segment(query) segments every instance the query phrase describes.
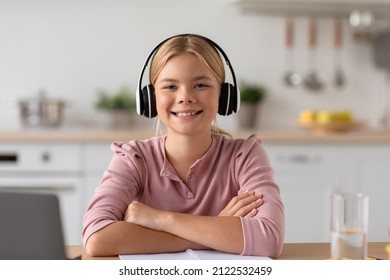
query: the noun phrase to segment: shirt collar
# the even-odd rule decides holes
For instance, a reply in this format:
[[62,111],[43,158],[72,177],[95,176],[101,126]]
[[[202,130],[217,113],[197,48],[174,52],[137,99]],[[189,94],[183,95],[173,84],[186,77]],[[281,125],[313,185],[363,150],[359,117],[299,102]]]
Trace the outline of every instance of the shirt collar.
[[[160,176],[163,177],[167,177],[174,180],[180,180],[176,173],[175,169],[173,167],[167,158],[166,154],[165,147],[166,136],[162,137],[161,136],[160,147],[160,148],[163,154],[163,159],[164,159],[162,168],[160,171]],[[195,162],[190,168],[190,170],[192,170],[197,167],[200,163],[201,162],[209,157],[212,153],[216,146],[220,136],[213,133],[212,134],[212,142],[209,148],[202,157]]]

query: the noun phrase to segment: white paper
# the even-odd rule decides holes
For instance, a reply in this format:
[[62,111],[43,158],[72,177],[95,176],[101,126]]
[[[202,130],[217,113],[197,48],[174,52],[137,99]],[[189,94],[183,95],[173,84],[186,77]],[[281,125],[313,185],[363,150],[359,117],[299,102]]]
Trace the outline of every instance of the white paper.
[[186,251],[174,253],[143,254],[119,255],[120,260],[270,260],[270,257],[258,256],[249,256],[233,254],[212,250],[197,250],[187,249]]

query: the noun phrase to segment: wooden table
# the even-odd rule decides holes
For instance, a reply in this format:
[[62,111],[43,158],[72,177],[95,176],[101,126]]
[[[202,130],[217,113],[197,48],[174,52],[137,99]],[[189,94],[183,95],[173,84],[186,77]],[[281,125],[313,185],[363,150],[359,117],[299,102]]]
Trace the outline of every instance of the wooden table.
[[[281,256],[277,259],[284,260],[325,260],[330,258],[330,243],[285,243]],[[388,259],[388,256],[385,247],[389,244],[385,242],[368,242],[368,256],[375,258],[382,259]],[[81,255],[81,259],[86,260],[116,260],[120,259],[116,256],[110,257],[102,257],[94,258],[87,255],[84,250],[82,246],[67,246],[68,257],[73,258]]]
[[[277,259],[286,260],[322,260],[330,258],[330,243],[285,243],[281,256]],[[387,253],[385,247],[389,244],[385,242],[368,242],[368,256],[373,258],[382,259],[388,259]]]

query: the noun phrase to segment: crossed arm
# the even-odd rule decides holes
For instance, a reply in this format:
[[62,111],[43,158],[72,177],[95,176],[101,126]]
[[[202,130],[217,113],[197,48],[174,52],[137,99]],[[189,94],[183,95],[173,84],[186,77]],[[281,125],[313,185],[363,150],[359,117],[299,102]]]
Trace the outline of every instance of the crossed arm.
[[261,195],[250,192],[240,194],[233,198],[224,209],[220,212],[218,216],[199,216],[158,210],[136,201],[132,202],[128,207],[124,217],[123,221],[114,222],[93,234],[88,240],[86,244],[86,250],[89,255],[94,256],[103,256],[123,254],[151,253],[172,252],[182,251],[189,248],[196,249],[214,249],[227,252],[240,254],[243,250],[244,241],[240,217],[252,217],[256,215],[259,207],[262,203]]

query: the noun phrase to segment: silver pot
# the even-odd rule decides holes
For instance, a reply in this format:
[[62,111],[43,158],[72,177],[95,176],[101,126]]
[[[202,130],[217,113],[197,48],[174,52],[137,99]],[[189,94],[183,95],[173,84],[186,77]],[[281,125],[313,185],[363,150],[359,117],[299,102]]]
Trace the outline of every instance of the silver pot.
[[62,100],[46,98],[46,92],[40,91],[37,97],[32,98],[19,101],[20,117],[21,121],[24,126],[31,127],[56,127],[61,125],[63,120],[63,112],[65,104],[66,103]]

